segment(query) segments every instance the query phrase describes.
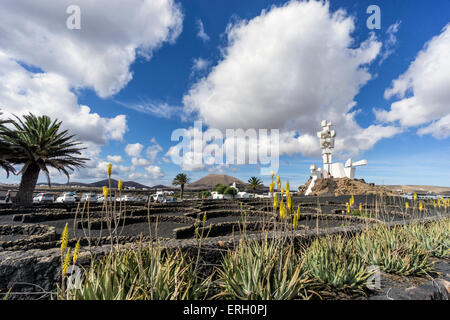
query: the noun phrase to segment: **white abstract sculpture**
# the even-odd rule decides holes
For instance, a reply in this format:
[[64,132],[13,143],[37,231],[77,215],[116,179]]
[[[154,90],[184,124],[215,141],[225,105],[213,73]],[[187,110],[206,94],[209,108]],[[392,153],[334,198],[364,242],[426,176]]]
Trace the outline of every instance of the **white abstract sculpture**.
[[351,158],[346,161],[345,165],[341,163],[333,163],[332,156],[335,143],[336,132],[330,128],[334,124],[324,119],[321,123],[322,130],[317,133],[317,135],[320,139],[320,146],[322,150],[323,169],[319,168],[315,165],[310,166],[311,175],[312,179],[305,194],[308,195],[311,193],[317,179],[336,178],[342,178],[346,177],[351,179],[355,178],[356,167],[360,166],[367,165],[367,161],[365,160],[354,162]]
[[367,165],[367,160],[362,160],[355,162],[350,158],[346,161],[345,166],[345,176],[346,176],[351,179],[354,179],[355,175],[356,167],[361,166]]
[[322,150],[323,168],[326,172],[331,173],[332,156],[336,134],[335,130],[331,130],[332,123],[325,120],[321,122],[322,130],[316,134],[320,139],[320,146]]
[[311,182],[308,187],[306,193],[305,191],[305,195],[309,195],[312,191],[313,186],[314,188],[315,182],[316,180],[324,178],[323,177],[323,172],[321,168],[319,168],[315,165],[311,165],[310,168],[312,178]]

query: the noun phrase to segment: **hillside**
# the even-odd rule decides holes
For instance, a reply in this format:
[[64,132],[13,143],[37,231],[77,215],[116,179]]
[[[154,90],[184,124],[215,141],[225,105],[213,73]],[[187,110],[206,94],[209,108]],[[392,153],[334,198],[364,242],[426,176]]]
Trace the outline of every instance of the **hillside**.
[[[109,180],[105,179],[103,180],[91,183],[72,182],[68,184],[54,183],[52,183],[52,186],[77,186],[95,188],[100,188],[104,186],[108,186],[108,181]],[[149,187],[133,181],[124,181],[124,187],[130,187],[138,189],[145,188],[149,189]],[[111,179],[111,187],[112,187],[116,188],[118,184],[118,181],[114,179]],[[47,186],[47,183],[43,182],[39,182],[38,185],[43,185]]]
[[159,184],[161,185],[156,185],[151,188],[154,189],[170,189],[175,187],[171,186],[169,186],[171,187],[163,185]]
[[[124,181],[123,185],[124,187],[125,188],[130,187],[138,189],[145,188],[147,188],[148,190],[149,187],[133,181]],[[108,180],[106,179],[101,181],[100,181],[89,184],[89,186],[94,187],[99,187],[108,186]],[[114,179],[111,179],[111,186],[115,188],[117,187],[118,183],[118,181]]]
[[395,191],[400,190],[405,193],[424,192],[431,192],[437,194],[442,194],[442,193],[446,194],[450,193],[450,187],[437,186],[419,185],[389,185],[385,187],[395,192]]
[[246,183],[234,177],[228,175],[210,174],[186,186],[189,189],[212,189],[218,184],[232,185],[235,181],[238,187],[240,186],[242,187],[246,185]]

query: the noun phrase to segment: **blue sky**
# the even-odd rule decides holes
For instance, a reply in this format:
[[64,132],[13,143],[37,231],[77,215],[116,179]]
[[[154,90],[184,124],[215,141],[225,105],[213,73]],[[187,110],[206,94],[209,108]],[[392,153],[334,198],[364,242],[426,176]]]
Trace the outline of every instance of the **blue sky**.
[[[71,1],[81,8],[81,30],[68,30],[61,24],[69,15],[64,11],[70,2],[61,1],[57,6],[46,0],[37,7],[30,1],[7,1],[0,6],[1,34],[9,34],[0,41],[0,79],[18,79],[0,87],[0,103],[5,114],[48,113],[63,120],[90,149],[92,159],[87,168],[73,174],[72,180],[95,181],[104,176],[103,166],[112,159],[117,177],[138,181],[147,185],[168,184],[178,172],[185,171],[193,181],[209,173],[229,174],[245,181],[251,176],[257,176],[268,182],[271,177],[261,175],[258,165],[202,166],[177,165],[171,162],[170,152],[177,145],[169,138],[175,129],[193,127],[194,120],[202,119],[206,128],[226,129],[234,127],[278,129],[287,135],[282,143],[294,147],[281,150],[279,174],[297,187],[309,178],[309,164],[321,164],[317,138],[313,139],[323,117],[336,123],[335,129],[341,141],[337,142],[337,161],[345,161],[348,155],[357,160],[368,159],[368,166],[357,169],[357,177],[380,184],[420,184],[449,186],[450,125],[449,66],[441,56],[449,53],[450,3],[444,0],[426,1],[333,1],[321,3],[312,2],[212,0],[179,1],[159,0],[160,6],[153,6],[150,1],[112,2],[111,9],[101,1],[93,5],[85,1]],[[368,5],[379,5],[381,16],[381,29],[369,30],[366,25]],[[8,179],[0,172],[0,182],[18,182],[18,176]],[[272,108],[279,108],[279,118],[271,122]],[[33,35],[19,22],[27,20]],[[53,174],[53,181],[64,181],[63,177]],[[338,10],[344,10],[341,17],[334,16]],[[366,137],[354,140],[353,134]],[[223,108],[230,108],[222,117]],[[25,93],[17,94],[19,86]]]

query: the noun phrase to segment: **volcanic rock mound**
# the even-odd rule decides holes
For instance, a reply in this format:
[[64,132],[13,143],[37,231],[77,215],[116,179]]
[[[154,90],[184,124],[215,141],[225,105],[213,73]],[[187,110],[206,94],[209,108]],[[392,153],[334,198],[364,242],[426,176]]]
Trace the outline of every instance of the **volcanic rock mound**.
[[[315,184],[310,195],[313,196],[322,196],[320,195],[329,196],[352,195],[361,195],[376,194],[385,196],[394,194],[384,187],[377,186],[373,183],[366,183],[363,179],[357,180],[346,178],[334,178],[332,179],[319,179],[315,181]],[[304,194],[305,191],[311,180],[307,180],[309,181],[305,184],[305,188],[299,189],[300,193]]]

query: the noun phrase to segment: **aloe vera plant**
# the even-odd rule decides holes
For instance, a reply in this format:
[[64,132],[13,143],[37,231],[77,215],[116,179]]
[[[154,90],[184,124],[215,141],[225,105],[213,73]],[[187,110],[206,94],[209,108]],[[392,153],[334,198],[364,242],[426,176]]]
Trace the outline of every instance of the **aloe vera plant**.
[[93,262],[91,268],[85,274],[85,278],[80,289],[73,289],[69,295],[70,299],[83,300],[171,300],[202,299],[206,297],[211,277],[200,281],[195,273],[193,264],[179,251],[165,253],[158,247],[152,247],[137,251],[131,250],[120,252],[113,252],[98,262]]
[[421,247],[435,257],[440,258],[450,258],[450,219],[448,218],[426,224],[415,224],[405,227],[406,234],[413,240],[411,241],[417,241]]
[[378,226],[367,231],[356,237],[352,240],[357,253],[361,258],[366,259],[369,264],[380,266],[386,272],[405,276],[416,275],[422,275],[433,271],[432,266],[429,260],[430,254],[420,245],[418,241],[407,235],[407,231],[403,228],[399,227],[395,227],[391,229],[385,226]]
[[303,264],[298,255],[295,254],[291,247],[283,247],[282,241],[270,241],[265,239],[261,242],[254,240],[250,240],[246,242],[241,242],[235,250],[226,254],[223,259],[222,266],[218,270],[219,279],[218,280],[219,286],[223,291],[215,297],[224,297],[230,299],[253,300],[287,300],[297,298],[307,298],[310,294],[309,288],[312,284],[312,280],[308,276]]
[[324,288],[354,292],[364,293],[365,284],[371,273],[367,271],[367,266],[364,260],[359,256],[354,254],[354,249],[351,244],[343,236],[329,236],[324,238],[314,240],[309,246],[303,249],[303,255],[305,262],[305,268],[310,272],[312,276],[318,279]]

